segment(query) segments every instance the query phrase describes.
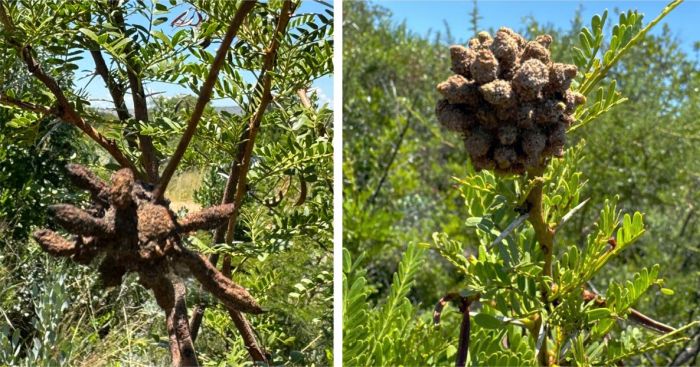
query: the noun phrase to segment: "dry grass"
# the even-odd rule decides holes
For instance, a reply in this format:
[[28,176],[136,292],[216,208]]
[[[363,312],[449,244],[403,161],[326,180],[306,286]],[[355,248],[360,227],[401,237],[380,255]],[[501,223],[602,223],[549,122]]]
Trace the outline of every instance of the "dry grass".
[[190,171],[183,172],[173,177],[166,191],[165,197],[171,200],[171,209],[177,212],[182,208],[184,208],[189,212],[200,210],[201,206],[194,201],[194,192],[201,186],[201,173],[198,171],[192,170]]

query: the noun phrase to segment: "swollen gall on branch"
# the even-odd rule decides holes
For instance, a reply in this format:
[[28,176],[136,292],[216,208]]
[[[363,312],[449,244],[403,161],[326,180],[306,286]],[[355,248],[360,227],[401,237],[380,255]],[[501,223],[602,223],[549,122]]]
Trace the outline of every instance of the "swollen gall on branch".
[[33,237],[45,251],[54,256],[69,257],[81,264],[99,263],[97,269],[105,286],[119,286],[125,273],[136,272],[142,284],[153,291],[159,303],[166,302],[157,296],[166,294],[168,282],[166,278],[170,272],[190,274],[200,282],[204,288],[231,309],[249,313],[261,313],[262,309],[247,291],[222,274],[204,257],[186,248],[180,237],[192,231],[213,229],[225,223],[234,210],[234,204],[216,206],[179,218],[169,208],[167,201],[154,198],[151,186],[136,180],[129,169],[123,169],[114,173],[109,185],[81,165],[69,164],[67,168],[70,179],[75,185],[91,193],[91,207],[85,210],[69,204],[59,204],[51,207],[50,212],[55,222],[76,238],[71,241],[46,228],[34,232]]
[[446,129],[461,133],[468,153],[476,170],[489,169],[501,174],[523,174],[529,169],[543,167],[548,157],[562,157],[566,138],[566,130],[574,121],[573,115],[578,105],[585,103],[585,97],[568,89],[577,72],[575,65],[551,62],[549,47],[553,40],[550,35],[540,35],[533,41],[528,41],[508,28],[500,28],[493,38],[487,32],[482,32],[468,43],[468,47],[457,45],[450,47],[453,75],[436,87],[443,98],[437,102],[436,112],[439,121]]

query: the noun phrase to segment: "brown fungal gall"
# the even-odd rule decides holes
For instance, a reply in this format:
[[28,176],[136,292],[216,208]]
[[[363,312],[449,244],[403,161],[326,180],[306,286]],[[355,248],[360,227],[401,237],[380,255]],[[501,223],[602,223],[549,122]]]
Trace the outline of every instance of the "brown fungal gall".
[[71,256],[76,252],[76,248],[75,244],[70,242],[51,230],[46,229],[42,229],[33,233],[33,237],[42,248],[45,251],[55,256]]
[[536,59],[531,59],[524,62],[523,63],[513,77],[512,83],[521,100],[529,101],[537,99],[541,96],[541,90],[549,82],[549,77],[547,67],[540,61]]
[[108,200],[107,195],[107,184],[96,176],[96,175],[81,165],[73,164],[69,164],[66,166],[69,178],[74,185],[80,188],[88,191],[93,195],[93,199],[98,198],[102,201]]
[[161,205],[146,203],[147,204],[140,205],[137,211],[138,219],[137,229],[142,241],[166,238],[175,227],[173,220],[170,216],[168,209]]
[[470,77],[470,72],[469,67],[475,58],[477,56],[473,50],[460,45],[455,45],[450,47],[450,52],[452,64],[452,71],[456,74],[461,75],[465,77]]
[[550,60],[549,50],[539,42],[531,42],[526,45],[525,49],[522,54],[522,58],[523,62],[532,59],[538,60],[544,64],[549,64]]
[[480,86],[479,90],[487,102],[495,106],[503,106],[512,104],[514,101],[514,95],[511,88],[511,84],[503,80],[494,80],[494,81]]
[[496,79],[498,74],[498,62],[494,55],[487,49],[483,49],[478,52],[477,56],[470,67],[472,77],[477,84],[482,84],[490,82]]
[[106,237],[113,234],[113,228],[110,228],[109,224],[99,218],[95,218],[87,212],[74,206],[67,204],[57,204],[49,207],[49,212],[59,225],[73,233],[83,235],[98,235]]
[[491,136],[487,133],[482,130],[476,130],[466,138],[465,142],[467,147],[467,149],[472,157],[481,157],[486,156],[489,151],[491,147]]
[[188,232],[198,230],[203,230],[214,229],[226,223],[235,209],[235,204],[226,204],[205,209],[198,212],[187,215],[181,222],[181,232]]
[[472,106],[478,105],[479,101],[479,95],[477,87],[473,81],[471,81],[460,75],[453,75],[444,82],[438,84],[437,88],[438,92],[442,94],[447,99],[450,104],[466,104]]
[[134,178],[132,172],[128,169],[122,169],[112,174],[112,185],[110,191],[110,201],[115,207],[120,209],[128,207],[132,201],[131,194],[134,183]]
[[537,36],[535,41],[544,47],[548,49],[553,40],[553,38],[549,35],[548,35],[544,34],[546,35],[541,35]]
[[514,143],[518,137],[518,130],[516,126],[510,125],[504,125],[499,128],[498,133],[498,138],[500,143],[504,145],[510,145]]
[[524,132],[522,142],[521,144],[523,152],[530,157],[537,157],[541,154],[545,147],[547,138],[543,133],[537,130],[529,130]]
[[436,87],[443,98],[437,103],[436,114],[440,123],[449,130],[461,133],[464,139],[466,149],[476,170],[489,169],[501,174],[523,174],[532,168],[541,168],[551,156],[561,156],[566,142],[566,129],[574,123],[573,113],[585,100],[584,96],[568,90],[578,71],[574,65],[552,62],[549,47],[553,40],[550,35],[541,35],[529,42],[520,35],[507,28],[500,28],[493,38],[487,33],[483,32],[469,42],[468,47],[458,46],[449,47],[454,74]]
[[106,287],[116,287],[121,285],[123,277],[127,271],[126,267],[121,264],[118,260],[110,256],[104,258],[98,268],[98,272],[102,281],[103,285]]
[[180,258],[191,269],[192,273],[205,289],[214,295],[230,308],[245,312],[257,314],[263,312],[263,310],[246,290],[241,286],[236,284],[227,277],[219,272],[201,255],[193,253],[185,249],[180,254]]
[[437,104],[436,111],[439,121],[447,130],[458,132],[465,132],[475,123],[474,118],[471,114],[469,114],[464,105],[456,104],[450,104],[447,100],[443,100]]
[[573,65],[564,64],[560,63],[553,63],[551,67],[550,66],[549,77],[550,79],[548,89],[553,92],[558,92],[563,93],[568,90],[573,79],[577,73],[577,68]]
[[485,46],[489,46],[493,40],[489,33],[485,31],[482,31],[477,34],[477,38],[481,44]]
[[517,40],[513,37],[511,33],[503,28],[497,32],[492,46],[493,50],[493,54],[502,65],[513,65],[518,58],[519,52],[519,48]]
[[[153,186],[136,180],[130,170],[121,170],[112,175],[111,186],[100,182],[94,174],[83,167],[72,165],[67,168],[79,186],[91,192],[105,193],[103,199],[93,194],[93,200],[105,202],[100,204],[103,210],[93,213],[68,204],[60,204],[49,207],[54,220],[70,233],[78,236],[74,243],[49,230],[43,229],[37,231],[32,235],[45,251],[55,256],[69,256],[78,263],[88,265],[96,260],[101,261],[97,270],[106,286],[118,286],[127,272],[139,273],[139,279],[157,294],[157,290],[151,287],[161,287],[163,279],[167,282],[172,282],[162,276],[166,273],[175,273],[181,275],[193,275],[210,292],[229,308],[244,312],[263,312],[260,307],[246,290],[221,274],[207,259],[186,249],[181,237],[189,231],[200,229],[212,229],[224,224],[235,208],[232,204],[216,206],[191,214],[180,221],[169,208],[169,202],[164,199],[156,199],[152,192]],[[161,283],[152,279],[159,278]]]
[[508,169],[515,162],[517,158],[517,154],[514,148],[507,146],[501,146],[496,148],[494,154],[494,158],[497,164],[498,168],[503,169]]

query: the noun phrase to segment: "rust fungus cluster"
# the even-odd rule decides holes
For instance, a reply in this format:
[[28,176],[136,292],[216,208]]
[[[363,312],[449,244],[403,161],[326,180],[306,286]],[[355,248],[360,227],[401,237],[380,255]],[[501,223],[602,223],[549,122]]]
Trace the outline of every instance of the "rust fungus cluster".
[[457,45],[450,47],[453,75],[436,87],[443,97],[437,104],[436,111],[440,123],[446,128],[463,134],[465,145],[476,170],[488,169],[503,174],[522,174],[530,169],[542,167],[550,156],[562,157],[566,138],[566,130],[574,121],[573,114],[577,106],[585,102],[584,96],[568,90],[578,70],[574,65],[552,62],[548,48],[553,38],[548,35],[540,35],[533,41],[527,41],[522,36],[507,28],[500,28],[493,39],[487,32],[482,32],[468,43],[468,47]]
[[91,193],[91,206],[85,210],[69,204],[54,205],[49,209],[54,221],[75,237],[71,242],[52,230],[44,229],[36,231],[33,236],[43,249],[54,256],[68,257],[84,265],[99,263],[98,271],[105,286],[119,286],[125,274],[133,272],[138,274],[140,283],[153,291],[159,305],[166,310],[172,307],[172,286],[174,277],[194,276],[204,288],[229,308],[248,313],[259,313],[263,311],[246,289],[236,284],[217,270],[206,258],[188,249],[183,245],[181,237],[189,232],[216,228],[225,223],[234,209],[233,204],[216,206],[179,218],[169,207],[166,199],[155,200],[151,185],[135,180],[130,169],[123,169],[113,173],[110,186],[101,180],[93,173],[80,165],[71,164],[66,167],[70,178],[74,185]]

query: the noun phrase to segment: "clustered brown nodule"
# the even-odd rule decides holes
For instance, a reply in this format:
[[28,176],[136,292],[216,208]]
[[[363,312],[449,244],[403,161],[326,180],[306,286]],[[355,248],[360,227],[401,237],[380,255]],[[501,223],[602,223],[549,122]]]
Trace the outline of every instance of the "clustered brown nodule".
[[169,300],[161,299],[167,292],[162,288],[173,283],[167,278],[174,275],[193,275],[205,289],[221,300],[228,307],[242,312],[259,313],[263,310],[245,289],[222,274],[205,258],[183,246],[180,236],[191,231],[216,228],[226,222],[234,209],[233,203],[208,208],[180,219],[169,209],[167,200],[156,200],[149,185],[134,179],[132,172],[125,168],[113,174],[110,186],[87,169],[79,165],[71,164],[67,166],[69,176],[75,185],[90,192],[92,202],[90,208],[84,210],[69,204],[52,205],[50,212],[56,223],[75,236],[75,241],[71,242],[51,230],[43,229],[36,231],[33,236],[43,249],[54,256],[69,257],[81,264],[99,262],[98,271],[104,284],[108,286],[119,286],[126,272],[137,272],[142,284],[153,291],[159,304],[170,304]]
[[561,157],[566,139],[566,130],[574,121],[573,114],[577,106],[585,102],[585,97],[568,89],[578,70],[574,65],[552,62],[548,48],[553,38],[548,35],[538,36],[535,41],[528,41],[508,28],[500,28],[493,39],[487,32],[482,32],[465,47],[457,45],[450,47],[453,75],[438,85],[437,89],[444,98],[437,103],[436,112],[440,123],[446,128],[463,134],[465,145],[476,170],[488,169],[503,174],[523,174],[529,169],[543,166],[549,156]]

